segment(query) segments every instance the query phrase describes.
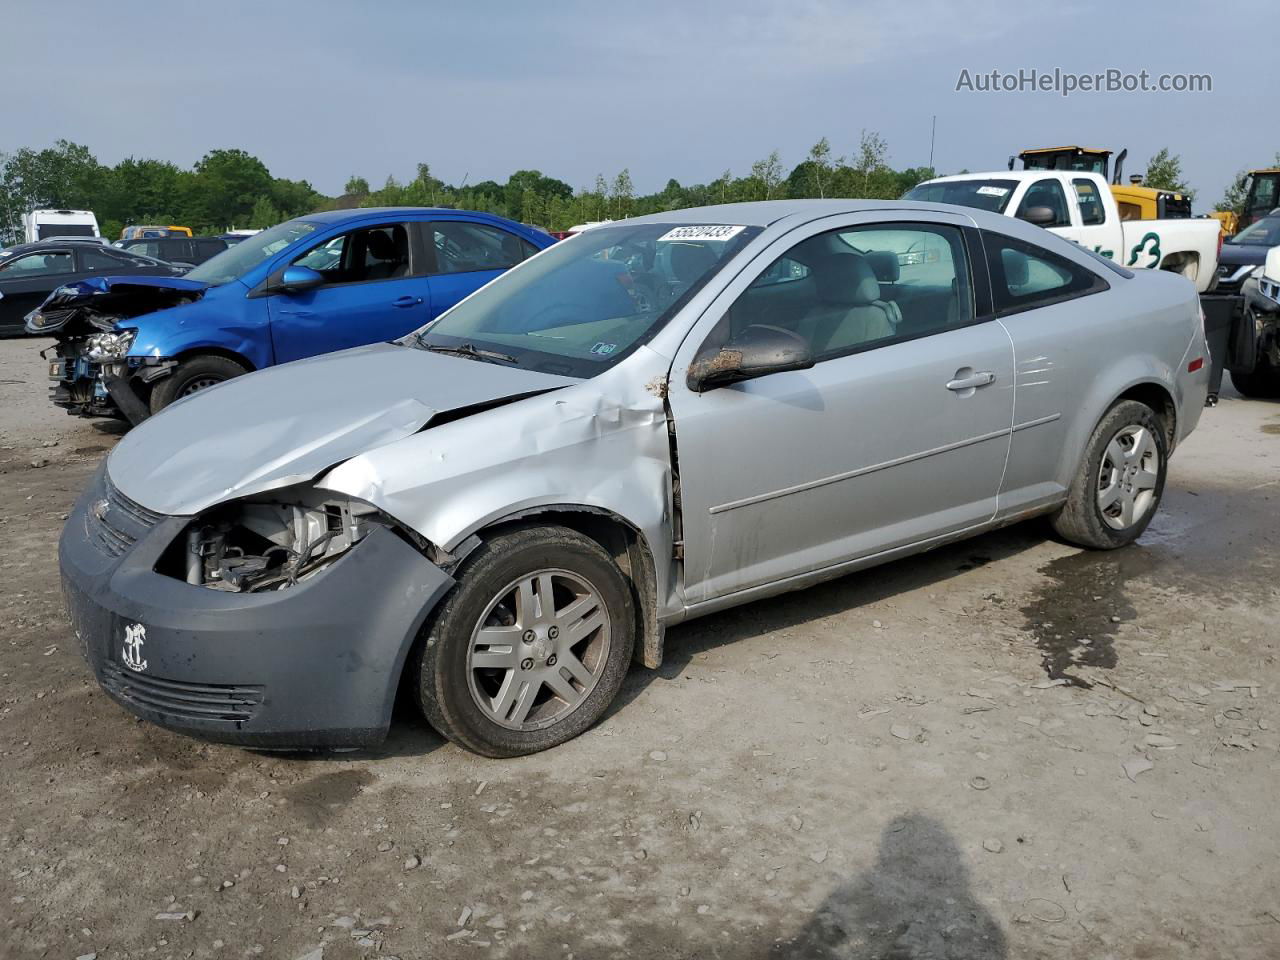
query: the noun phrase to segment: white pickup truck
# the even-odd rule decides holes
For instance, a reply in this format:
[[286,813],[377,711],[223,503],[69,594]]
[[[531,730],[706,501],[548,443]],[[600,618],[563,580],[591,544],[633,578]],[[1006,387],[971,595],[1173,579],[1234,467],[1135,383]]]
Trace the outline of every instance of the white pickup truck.
[[1028,220],[1080,244],[1126,267],[1163,269],[1182,274],[1193,282],[1201,294],[1207,292],[1214,283],[1221,240],[1217,219],[1123,220],[1105,178],[1098,174],[1075,171],[1032,170],[966,174],[927,180],[909,191],[902,199],[959,204]]

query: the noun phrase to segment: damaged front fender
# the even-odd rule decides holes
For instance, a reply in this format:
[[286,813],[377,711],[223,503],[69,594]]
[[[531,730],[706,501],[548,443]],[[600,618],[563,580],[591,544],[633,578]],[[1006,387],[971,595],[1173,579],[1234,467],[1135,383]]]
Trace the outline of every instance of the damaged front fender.
[[26,316],[25,327],[27,333],[41,335],[76,335],[113,330],[118,320],[131,318],[192,302],[201,298],[208,284],[176,277],[120,277],[102,276],[74,282],[55,289],[41,306]]
[[656,614],[664,623],[679,617],[683,609],[674,557],[675,512],[672,456],[664,392],[643,386],[666,377],[670,360],[643,347],[629,363],[572,386],[430,428],[396,443],[356,455],[317,479],[316,486],[372,503],[443,550],[454,552],[471,536],[496,523],[549,510],[584,508],[618,517],[640,534],[652,555]]

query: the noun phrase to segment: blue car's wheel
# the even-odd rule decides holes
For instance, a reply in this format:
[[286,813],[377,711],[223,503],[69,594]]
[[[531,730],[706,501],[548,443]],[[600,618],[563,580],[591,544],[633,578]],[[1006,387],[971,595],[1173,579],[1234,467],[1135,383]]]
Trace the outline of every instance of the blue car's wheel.
[[150,396],[150,408],[153,415],[176,400],[248,372],[243,366],[225,357],[210,355],[193,357],[180,363],[170,376],[157,383]]

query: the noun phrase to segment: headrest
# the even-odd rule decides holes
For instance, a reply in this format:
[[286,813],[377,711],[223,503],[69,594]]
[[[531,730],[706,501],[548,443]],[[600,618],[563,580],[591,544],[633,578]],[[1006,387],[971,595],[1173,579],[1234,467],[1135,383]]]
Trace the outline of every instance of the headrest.
[[388,261],[397,259],[398,255],[397,245],[389,234],[380,230],[375,230],[367,234],[367,246],[368,254],[377,260]]
[[900,276],[900,267],[897,253],[890,251],[867,251],[865,255],[879,283],[896,283]]
[[683,283],[694,283],[715,265],[718,258],[710,248],[703,244],[676,242],[672,244],[670,256],[671,269],[677,280]]
[[1029,273],[1028,258],[1023,254],[1017,251],[1006,248],[1001,251],[1002,264],[1006,283],[1010,288],[1025,285],[1029,279]]
[[820,259],[815,258],[811,266],[816,282],[818,299],[825,303],[846,306],[860,306],[870,304],[880,299],[880,289],[875,274],[866,257],[852,252],[830,253]]

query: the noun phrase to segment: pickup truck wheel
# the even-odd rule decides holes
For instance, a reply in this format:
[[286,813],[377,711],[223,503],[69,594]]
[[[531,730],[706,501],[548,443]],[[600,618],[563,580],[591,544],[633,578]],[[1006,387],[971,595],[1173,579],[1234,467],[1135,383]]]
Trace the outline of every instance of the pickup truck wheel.
[[534,527],[499,534],[472,552],[456,575],[457,585],[430,622],[416,667],[416,688],[423,715],[442,735],[470,750],[489,757],[512,757],[544,750],[578,736],[600,718],[621,686],[630,663],[635,634],[635,614],[630,587],[611,557],[597,542],[563,527]]
[[153,415],[176,400],[248,372],[241,364],[224,357],[213,355],[194,356],[179,364],[169,376],[159,381],[152,390],[150,397],[150,408]]
[[1245,397],[1257,399],[1273,399],[1280,398],[1280,369],[1275,366],[1266,355],[1258,358],[1253,370],[1248,373],[1230,373],[1232,384]]
[[1131,543],[1143,533],[1158,507],[1167,473],[1167,445],[1164,427],[1154,411],[1143,403],[1126,399],[1114,405],[1095,427],[1065,503],[1050,521],[1058,534],[1073,543],[1095,549],[1114,549]]

